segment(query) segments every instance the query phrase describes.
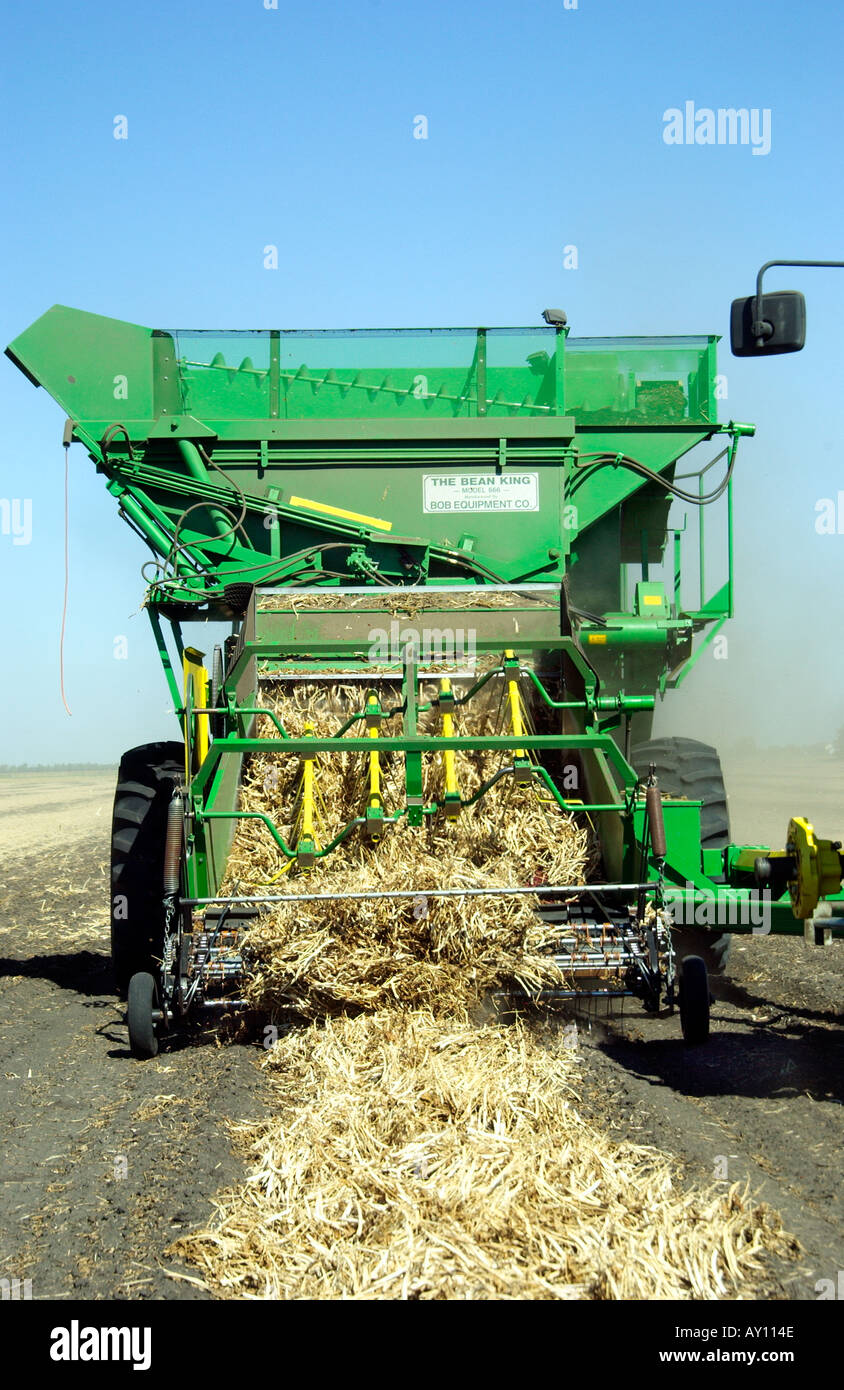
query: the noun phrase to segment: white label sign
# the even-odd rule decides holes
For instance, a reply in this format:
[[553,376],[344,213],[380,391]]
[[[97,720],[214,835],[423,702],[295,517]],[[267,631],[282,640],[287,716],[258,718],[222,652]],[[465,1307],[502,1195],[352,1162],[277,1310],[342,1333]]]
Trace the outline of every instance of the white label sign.
[[501,474],[489,473],[464,473],[423,475],[423,509],[425,513],[525,512],[538,510],[538,473],[505,472]]

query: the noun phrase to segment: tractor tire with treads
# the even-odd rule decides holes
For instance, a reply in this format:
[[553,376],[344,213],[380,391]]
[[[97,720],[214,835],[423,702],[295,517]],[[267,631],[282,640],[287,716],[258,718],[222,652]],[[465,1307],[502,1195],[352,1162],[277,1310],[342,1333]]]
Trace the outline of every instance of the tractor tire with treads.
[[[638,745],[632,750],[631,761],[639,777],[647,777],[650,764],[654,764],[660,790],[673,796],[701,801],[701,844],[704,849],[722,848],[729,843],[730,835],[726,790],[719,755],[714,747],[683,737],[662,737]],[[731,939],[731,934],[682,927],[674,930],[675,948],[680,959],[693,955],[703,958],[710,976],[724,975],[728,961]]]
[[119,767],[112,822],[111,866],[111,958],[118,993],[124,998],[132,976],[139,972],[155,972],[163,943],[164,918],[163,903],[163,867],[168,806],[174,786],[184,781],[184,749],[182,743],[165,741],[138,746],[123,754]]

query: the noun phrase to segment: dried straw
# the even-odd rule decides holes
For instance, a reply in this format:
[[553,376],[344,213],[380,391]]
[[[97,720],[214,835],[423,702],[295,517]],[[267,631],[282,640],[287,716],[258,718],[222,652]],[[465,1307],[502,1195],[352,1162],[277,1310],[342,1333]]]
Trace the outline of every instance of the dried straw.
[[486,610],[522,607],[528,604],[555,608],[559,602],[558,593],[521,592],[517,589],[503,590],[467,587],[459,593],[444,592],[433,588],[425,592],[382,588],[367,594],[348,594],[339,589],[302,593],[290,590],[258,595],[257,606],[260,611],[282,611],[294,613],[310,611],[353,610],[378,611],[393,615],[414,616],[418,613],[431,610],[437,611],[482,609]]
[[[276,906],[249,935],[247,953],[251,968],[247,996],[253,1008],[273,1014],[291,1010],[311,1019],[346,1008],[425,1007],[441,1012],[476,1003],[488,990],[516,986],[529,992],[564,983],[564,976],[546,952],[554,933],[536,915],[527,896],[448,898],[431,896],[436,889],[511,888],[522,883],[576,883],[582,881],[589,851],[587,830],[546,801],[536,785],[515,786],[511,778],[502,778],[474,807],[463,810],[454,823],[441,819],[422,828],[394,827],[372,848],[357,833],[305,875],[291,871],[260,821],[241,821],[229,860],[227,883],[247,892],[275,879],[272,891],[300,895],[305,892],[341,894],[414,890],[419,898],[293,902]],[[254,758],[245,777],[240,806],[269,811],[290,843],[295,837],[299,759]],[[362,755],[333,754],[321,757],[319,777],[324,843],[362,809]],[[313,688],[298,686],[288,696],[267,692],[288,733],[301,736],[308,721],[316,734],[332,734],[360,704],[361,691],[334,687],[327,710]],[[496,754],[462,754],[458,759],[461,789],[470,795],[493,773]],[[400,760],[386,756],[383,779],[398,804],[403,794]],[[441,786],[440,760],[431,758],[425,768],[425,793],[430,800]],[[494,703],[481,708],[476,731],[485,733],[497,716]]]
[[572,1057],[550,1038],[536,1038],[524,1025],[475,1027],[459,1016],[445,1024],[426,1010],[400,1014],[390,1010],[293,1030],[278,1042],[268,1057],[276,1116],[270,1123],[241,1130],[253,1168],[244,1188],[221,1196],[211,1228],[180,1240],[173,1249],[199,1267],[205,1285],[223,1296],[265,1299],[713,1299],[729,1296],[758,1265],[761,1252],[785,1246],[777,1217],[734,1188],[728,1193],[679,1191],[671,1163],[654,1149],[610,1142],[571,1108]]
[[429,897],[440,886],[475,889],[513,885],[488,871],[468,865],[458,855],[445,863],[432,848],[424,848],[417,832],[410,828],[394,831],[375,855],[359,847],[335,868],[286,884],[290,893],[416,890],[415,898],[342,899],[281,904],[250,932],[246,948],[250,971],[247,993],[252,1008],[272,1014],[291,1010],[310,1019],[345,1010],[426,1007],[441,1015],[478,1001],[490,990],[515,986],[530,991],[563,983],[563,974],[543,951],[552,930],[537,917],[526,897]]

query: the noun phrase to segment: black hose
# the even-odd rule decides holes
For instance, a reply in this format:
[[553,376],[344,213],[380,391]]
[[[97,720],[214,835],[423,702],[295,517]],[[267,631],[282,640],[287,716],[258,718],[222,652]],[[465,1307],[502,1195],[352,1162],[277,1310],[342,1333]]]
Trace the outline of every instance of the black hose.
[[581,455],[582,458],[592,458],[591,462],[577,462],[576,466],[581,469],[596,468],[608,465],[619,465],[636,472],[663,487],[670,493],[687,504],[701,506],[715,502],[725,493],[731,479],[737,454],[734,452],[722,481],[710,494],[695,495],[679,488],[654,470],[627,455],[616,455],[608,453],[599,453],[593,456]]

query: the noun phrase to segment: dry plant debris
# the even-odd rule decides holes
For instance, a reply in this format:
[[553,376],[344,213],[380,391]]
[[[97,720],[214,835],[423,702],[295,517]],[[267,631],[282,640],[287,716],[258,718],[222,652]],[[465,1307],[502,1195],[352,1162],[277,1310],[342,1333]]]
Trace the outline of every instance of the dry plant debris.
[[738,1190],[682,1191],[671,1160],[651,1148],[612,1142],[580,1118],[572,1104],[575,1066],[569,1054],[521,1024],[476,1026],[458,1015],[446,1021],[422,1009],[333,1018],[284,1035],[267,1058],[277,1112],[274,1120],[241,1133],[253,1168],[244,1188],[223,1195],[210,1228],[182,1239],[173,1249],[197,1266],[206,1285],[226,1297],[269,1299],[713,1299],[732,1296],[762,1255],[785,1242],[776,1216]]

